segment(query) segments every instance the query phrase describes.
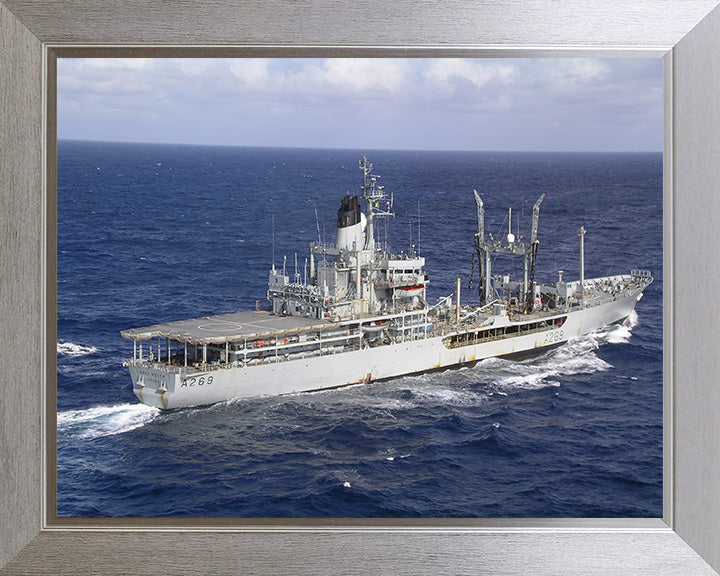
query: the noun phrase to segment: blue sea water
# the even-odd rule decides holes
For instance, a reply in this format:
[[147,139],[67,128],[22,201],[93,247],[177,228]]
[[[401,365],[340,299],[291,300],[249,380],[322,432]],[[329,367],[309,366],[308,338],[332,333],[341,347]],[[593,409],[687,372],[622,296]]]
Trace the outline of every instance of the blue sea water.
[[[656,278],[628,322],[573,341],[533,359],[516,362],[494,358],[468,368],[322,392],[252,399],[163,413],[138,403],[122,361],[132,355],[132,344],[119,336],[122,329],[255,307],[256,300],[264,298],[275,229],[276,265],[285,253],[292,272],[297,251],[301,274],[308,243],[318,238],[313,200],[318,209],[319,235],[332,240],[340,197],[358,190],[361,174],[356,164],[364,151],[213,147],[60,141],[58,148],[58,226],[57,487],[58,517],[660,517],[662,511],[662,154],[624,154],[366,151],[387,192],[394,192],[396,217],[389,222],[388,240],[395,251],[418,249],[428,262],[430,301],[453,292],[457,276],[463,279],[463,300],[476,299],[477,269],[472,289],[468,289],[476,218],[473,188],[485,199],[487,227],[496,238],[507,234],[507,207],[513,207],[513,232],[527,234],[532,206],[542,192],[537,280],[550,283],[562,269],[565,279],[577,278],[579,262],[578,228],[584,224],[586,278],[650,268]],[[497,258],[493,270],[520,273],[519,263]]]

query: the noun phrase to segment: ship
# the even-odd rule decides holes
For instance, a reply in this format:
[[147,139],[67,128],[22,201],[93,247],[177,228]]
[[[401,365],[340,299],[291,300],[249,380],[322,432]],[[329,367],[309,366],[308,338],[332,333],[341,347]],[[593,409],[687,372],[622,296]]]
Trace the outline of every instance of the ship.
[[[133,355],[123,363],[129,369],[135,395],[143,403],[164,410],[207,405],[234,399],[300,393],[387,380],[402,376],[468,366],[493,357],[516,359],[534,355],[628,318],[653,279],[650,270],[633,270],[624,274],[594,278],[584,278],[584,226],[578,230],[580,253],[579,279],[566,281],[561,270],[556,281],[545,285],[535,281],[540,209],[544,193],[533,206],[530,238],[517,237],[511,232],[512,212],[508,210],[508,233],[497,240],[485,230],[485,205],[478,191],[473,191],[478,224],[473,241],[473,270],[476,256],[479,270],[477,301],[461,304],[461,281],[459,277],[454,292],[430,304],[427,297],[428,276],[424,258],[415,250],[393,254],[386,243],[376,238],[380,222],[394,215],[394,195],[387,195],[366,155],[358,163],[363,176],[359,196],[347,194],[340,201],[335,242],[312,242],[309,246],[309,274],[289,273],[285,258],[281,267],[270,267],[266,299],[254,309],[123,330],[121,336],[133,341]],[[523,278],[494,274],[493,263],[497,254],[511,255],[523,259]]]

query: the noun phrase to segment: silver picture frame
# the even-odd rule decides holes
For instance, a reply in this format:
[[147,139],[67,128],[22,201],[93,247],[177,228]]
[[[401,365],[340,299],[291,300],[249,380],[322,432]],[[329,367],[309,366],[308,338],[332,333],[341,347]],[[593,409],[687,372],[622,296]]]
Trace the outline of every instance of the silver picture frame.
[[[0,0],[0,339],[3,349],[0,401],[0,574],[225,574],[229,573],[496,574],[715,574],[720,565],[720,387],[714,386],[720,345],[713,333],[719,306],[713,297],[720,280],[713,248],[714,214],[720,214],[720,162],[717,151],[720,147],[720,11],[717,0],[570,1],[462,0],[447,3],[400,0],[394,3],[309,0],[305,2],[208,0],[194,3],[97,0],[36,3],[31,0]],[[60,522],[55,516],[55,435],[54,360],[56,352],[54,305],[55,269],[55,63],[57,57],[102,56],[482,56],[650,56],[664,59],[665,85],[664,202],[664,514],[662,519],[375,521],[337,519],[297,521],[82,520]]]

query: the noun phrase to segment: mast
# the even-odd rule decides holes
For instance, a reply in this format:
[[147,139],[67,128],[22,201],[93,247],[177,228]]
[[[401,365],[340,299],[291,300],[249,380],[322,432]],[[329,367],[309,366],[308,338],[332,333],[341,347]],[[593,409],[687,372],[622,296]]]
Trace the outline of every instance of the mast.
[[508,210],[508,234],[507,236],[508,244],[512,244],[515,240],[515,236],[512,232],[512,210],[511,206]]
[[367,159],[366,155],[363,155],[363,159],[359,161],[359,167],[363,172],[362,198],[366,200],[367,204],[367,231],[365,245],[365,249],[374,251],[375,247],[374,240],[374,221],[375,217],[383,217],[394,216],[393,207],[393,195],[388,201],[384,191],[384,187],[377,184],[377,179],[381,177],[372,173],[373,166]]
[[526,293],[525,298],[524,313],[529,314],[534,308],[534,282],[535,266],[538,246],[538,242],[536,241],[530,245],[530,250],[529,254],[531,261],[530,272],[530,276]]
[[418,257],[420,254],[420,239],[421,241],[420,234],[420,199],[418,199],[418,212],[417,216],[418,220],[417,225],[417,249]]
[[586,231],[582,225],[577,233],[580,239],[580,289],[583,290],[584,286],[584,238]]
[[490,253],[487,249],[485,241],[484,205],[477,190],[473,190],[477,206],[477,219],[478,223],[476,236],[476,248],[478,255],[480,273],[479,288],[479,298],[482,304],[486,304],[489,300],[489,296],[491,292],[490,281],[491,270]]
[[370,250],[374,250],[374,223],[372,202],[375,196],[375,190],[376,176],[372,176],[372,164],[367,159],[366,154],[358,164],[363,173],[362,197],[367,201],[367,215],[368,221],[367,226],[368,230],[365,248]]
[[537,236],[539,221],[539,214],[540,206],[545,196],[544,192],[536,202],[533,208],[533,214],[531,236],[531,243],[537,242]]
[[484,206],[483,202],[478,193],[477,190],[473,190],[475,196],[477,207],[478,231],[476,236],[483,245],[485,240],[484,217]]
[[536,202],[533,208],[531,235],[531,241],[529,251],[525,256],[527,262],[528,255],[530,258],[530,277],[526,287],[525,306],[525,313],[530,313],[534,307],[534,279],[536,260],[539,243],[537,236],[539,221],[539,216],[540,206],[546,194],[542,194]]
[[316,203],[314,199],[310,199],[313,205],[314,209],[316,223],[316,227],[318,239],[318,245],[321,245],[322,243],[321,239],[319,222],[317,208]]
[[274,274],[275,270],[275,223],[274,214],[272,214],[272,271]]

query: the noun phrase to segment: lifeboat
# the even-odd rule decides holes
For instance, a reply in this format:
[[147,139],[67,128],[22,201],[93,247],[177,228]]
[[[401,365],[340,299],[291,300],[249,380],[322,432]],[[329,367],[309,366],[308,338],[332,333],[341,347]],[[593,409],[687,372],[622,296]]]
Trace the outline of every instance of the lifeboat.
[[370,335],[379,333],[389,325],[388,320],[380,320],[361,325],[363,333]]
[[415,285],[399,288],[396,291],[396,296],[400,298],[410,298],[421,295],[425,285]]

